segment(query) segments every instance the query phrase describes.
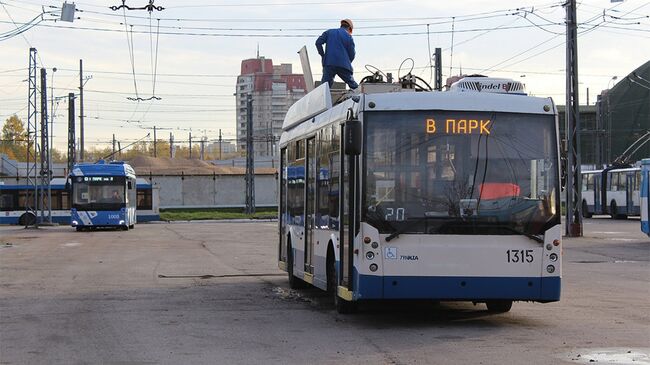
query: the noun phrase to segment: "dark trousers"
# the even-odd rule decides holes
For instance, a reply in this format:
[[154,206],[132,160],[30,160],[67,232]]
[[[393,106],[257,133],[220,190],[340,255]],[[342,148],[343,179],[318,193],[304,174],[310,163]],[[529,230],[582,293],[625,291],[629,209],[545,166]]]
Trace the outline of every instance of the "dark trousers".
[[356,89],[358,86],[357,82],[354,80],[352,71],[341,67],[333,66],[323,66],[323,74],[321,82],[323,83],[328,82],[331,88],[333,84],[333,80],[335,76],[339,76],[351,89]]

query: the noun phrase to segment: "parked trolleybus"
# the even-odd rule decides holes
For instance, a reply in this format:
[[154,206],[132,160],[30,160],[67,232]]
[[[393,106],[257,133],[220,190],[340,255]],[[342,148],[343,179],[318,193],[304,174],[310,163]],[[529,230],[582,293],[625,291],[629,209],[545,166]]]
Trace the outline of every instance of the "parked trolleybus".
[[641,230],[645,233],[650,237],[650,198],[649,200],[650,192],[650,159],[642,159],[641,172],[642,176],[641,181],[641,188],[640,192],[641,198]]
[[[485,302],[490,311],[501,312],[510,310],[513,301],[553,302],[560,299],[562,267],[559,186],[559,153],[557,111],[552,99],[526,96],[521,84],[511,80],[470,77],[461,80],[446,92],[400,92],[360,94],[333,106],[328,84],[319,86],[292,106],[285,119],[280,144],[279,267],[288,272],[290,287],[295,288],[307,283],[332,293],[338,312],[351,312],[359,301],[385,299],[423,299]],[[385,84],[389,90],[395,90],[395,84]]]
[[70,174],[72,190],[71,225],[79,230],[97,227],[115,227],[125,229],[134,228],[136,221],[136,204],[137,200],[135,172],[131,166],[122,162],[103,163],[101,160],[100,163],[83,163],[75,165]]
[[[21,184],[14,184],[0,183],[0,224],[8,224],[31,225],[35,223],[37,219],[35,215],[31,212],[26,212],[25,202],[27,198],[27,189],[33,189],[34,187]],[[137,205],[136,214],[138,222],[143,222],[156,221],[160,220],[158,189],[144,178],[137,178],[136,184],[137,192]],[[52,223],[71,225],[70,215],[71,213],[69,192],[66,188],[66,178],[54,178],[51,182],[51,201]],[[50,213],[46,210],[46,216]]]
[[640,167],[611,167],[601,170],[586,171],[582,172],[582,213],[584,217],[589,218],[596,214],[608,214],[613,218],[624,219],[630,216],[639,216],[641,211],[640,201],[641,171]]

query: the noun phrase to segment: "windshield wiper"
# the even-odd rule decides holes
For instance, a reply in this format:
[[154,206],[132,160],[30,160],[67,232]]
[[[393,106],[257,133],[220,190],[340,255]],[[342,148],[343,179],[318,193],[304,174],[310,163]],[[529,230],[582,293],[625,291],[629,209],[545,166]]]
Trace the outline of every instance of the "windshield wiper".
[[506,225],[502,225],[480,224],[476,224],[475,222],[467,221],[451,221],[442,224],[437,231],[440,232],[443,228],[447,228],[450,226],[462,224],[472,225],[470,226],[475,227],[479,226],[483,227],[503,229],[515,233],[519,235],[525,236],[539,243],[544,243],[544,240],[538,236],[533,234],[518,230],[510,226]]
[[397,238],[400,234],[404,233],[414,226],[416,223],[420,223],[421,221],[426,219],[430,217],[422,217],[420,218],[414,219],[410,222],[409,223],[404,225],[399,229],[394,229],[392,233],[388,236],[385,238],[386,242],[389,242],[395,238]]
[[512,227],[505,225],[497,227],[502,228],[517,234],[525,236],[539,243],[544,243],[544,240],[538,236],[533,234],[522,231],[520,231]]

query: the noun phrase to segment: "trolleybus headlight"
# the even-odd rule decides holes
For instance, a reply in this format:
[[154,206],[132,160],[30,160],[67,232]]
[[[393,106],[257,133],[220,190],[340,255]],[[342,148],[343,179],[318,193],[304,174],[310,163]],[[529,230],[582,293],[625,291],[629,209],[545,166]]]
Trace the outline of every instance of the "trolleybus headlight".
[[372,242],[371,246],[373,249],[377,249],[379,245],[378,242]]
[[549,244],[546,245],[546,249],[548,250],[552,250],[553,246],[553,245],[549,243]]
[[375,256],[373,252],[370,251],[366,253],[366,258],[369,260],[373,260]]
[[556,262],[558,259],[558,255],[554,253],[552,253],[549,257],[552,262]]
[[554,273],[555,269],[556,268],[552,265],[548,265],[547,268],[546,267],[548,273]]
[[119,225],[124,225],[125,223],[125,221],[124,220],[120,220],[119,223]]
[[79,223],[75,220],[72,221],[72,226],[77,226],[78,224]]
[[374,272],[377,271],[378,267],[378,265],[373,263],[373,265],[372,263],[369,267],[370,271]]

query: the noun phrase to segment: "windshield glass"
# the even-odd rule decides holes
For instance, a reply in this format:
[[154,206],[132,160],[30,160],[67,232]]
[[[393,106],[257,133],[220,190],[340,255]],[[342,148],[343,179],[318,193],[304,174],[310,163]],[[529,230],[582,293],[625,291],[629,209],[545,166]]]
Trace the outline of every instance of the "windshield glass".
[[366,114],[365,127],[365,178],[363,209],[365,221],[385,233],[495,234],[540,234],[560,221],[558,194],[559,188],[554,116],[520,114],[440,111],[409,111],[405,112],[371,112]]
[[125,205],[125,177],[121,176],[79,176],[73,178],[73,208],[81,210],[118,210]]

